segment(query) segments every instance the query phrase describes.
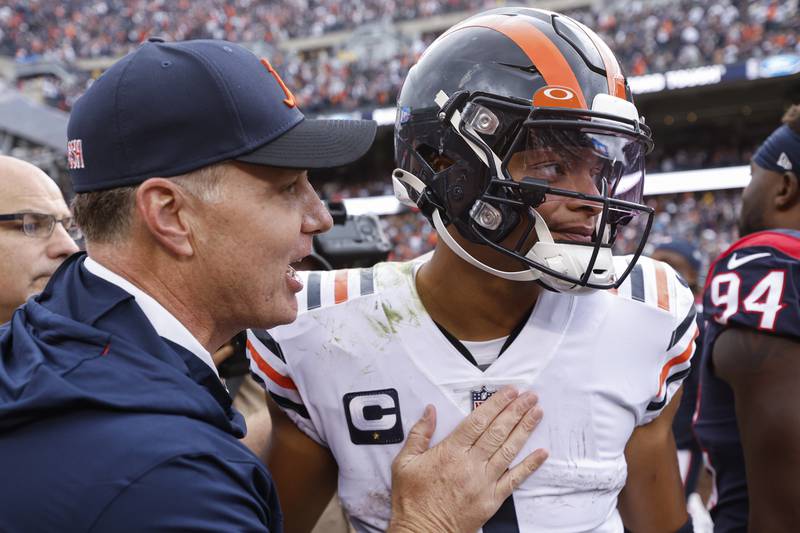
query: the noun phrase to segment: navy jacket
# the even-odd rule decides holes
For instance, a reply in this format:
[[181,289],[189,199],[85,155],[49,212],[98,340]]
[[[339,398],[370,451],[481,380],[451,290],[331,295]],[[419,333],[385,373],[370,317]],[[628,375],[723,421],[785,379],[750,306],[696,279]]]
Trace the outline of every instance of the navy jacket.
[[282,519],[272,478],[257,458],[239,442],[245,431],[243,419],[231,406],[230,397],[209,368],[192,353],[158,336],[130,294],[88,272],[83,266],[84,254],[75,254],[62,265],[41,295],[27,302],[0,331],[0,531],[32,533],[40,532],[243,531],[282,531]]

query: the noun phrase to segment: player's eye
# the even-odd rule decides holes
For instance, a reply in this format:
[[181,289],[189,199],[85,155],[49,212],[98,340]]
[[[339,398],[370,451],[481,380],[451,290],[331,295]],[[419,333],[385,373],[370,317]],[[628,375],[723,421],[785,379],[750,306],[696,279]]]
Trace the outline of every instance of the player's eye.
[[531,167],[530,171],[533,177],[541,178],[551,180],[557,179],[565,175],[568,170],[564,164],[560,162],[547,162],[537,164]]

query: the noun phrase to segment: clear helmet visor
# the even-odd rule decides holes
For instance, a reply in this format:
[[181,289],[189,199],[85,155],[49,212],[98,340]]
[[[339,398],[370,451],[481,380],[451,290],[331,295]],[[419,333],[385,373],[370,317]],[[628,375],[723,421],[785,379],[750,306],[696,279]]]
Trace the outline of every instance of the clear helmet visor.
[[[640,212],[634,208],[628,208],[627,203],[640,204],[642,199],[644,176],[644,156],[647,148],[638,138],[619,133],[611,133],[585,126],[566,128],[538,127],[533,126],[523,132],[503,162],[505,176],[518,182],[528,178],[547,185],[548,192],[537,209],[551,228],[555,241],[593,244],[601,238],[604,245],[614,238],[610,228],[600,228],[600,219],[605,218],[606,225],[627,224]],[[579,194],[568,196],[559,193],[564,191]],[[605,206],[606,217],[602,217]]]

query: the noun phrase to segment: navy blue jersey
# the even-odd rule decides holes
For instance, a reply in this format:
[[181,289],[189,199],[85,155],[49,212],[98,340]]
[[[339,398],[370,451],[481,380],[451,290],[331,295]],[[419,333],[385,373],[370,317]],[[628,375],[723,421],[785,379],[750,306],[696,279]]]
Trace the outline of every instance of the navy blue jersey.
[[703,312],[706,327],[702,353],[699,397],[694,428],[714,476],[717,501],[711,512],[717,532],[746,531],[748,519],[748,497],[743,453],[736,421],[733,392],[726,382],[716,377],[711,356],[716,339],[726,327],[745,328],[787,337],[800,338],[800,232],[789,230],[772,230],[751,234],[739,240],[719,257],[711,266],[704,291]]

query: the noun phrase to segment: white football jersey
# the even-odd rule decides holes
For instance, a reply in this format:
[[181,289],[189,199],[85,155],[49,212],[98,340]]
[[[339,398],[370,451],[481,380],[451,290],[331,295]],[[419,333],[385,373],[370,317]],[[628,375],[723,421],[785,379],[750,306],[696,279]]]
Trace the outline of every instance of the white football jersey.
[[384,531],[390,517],[391,464],[412,425],[420,418],[427,403],[437,406],[437,425],[432,445],[443,439],[476,406],[506,383],[537,392],[545,416],[515,461],[542,446],[551,454],[542,467],[520,486],[482,531],[561,532],[623,532],[616,499],[626,480],[625,446],[634,429],[656,418],[688,373],[696,334],[694,299],[689,289],[669,266],[642,257],[619,291],[596,291],[582,296],[542,291],[528,320],[501,356],[483,372],[467,360],[429,317],[416,292],[415,273],[421,262],[379,264],[372,268],[321,272],[301,272],[306,287],[298,294],[299,316],[295,323],[266,331],[247,332],[252,372],[302,431],[332,452],[339,466],[338,494],[353,524],[358,531]]

